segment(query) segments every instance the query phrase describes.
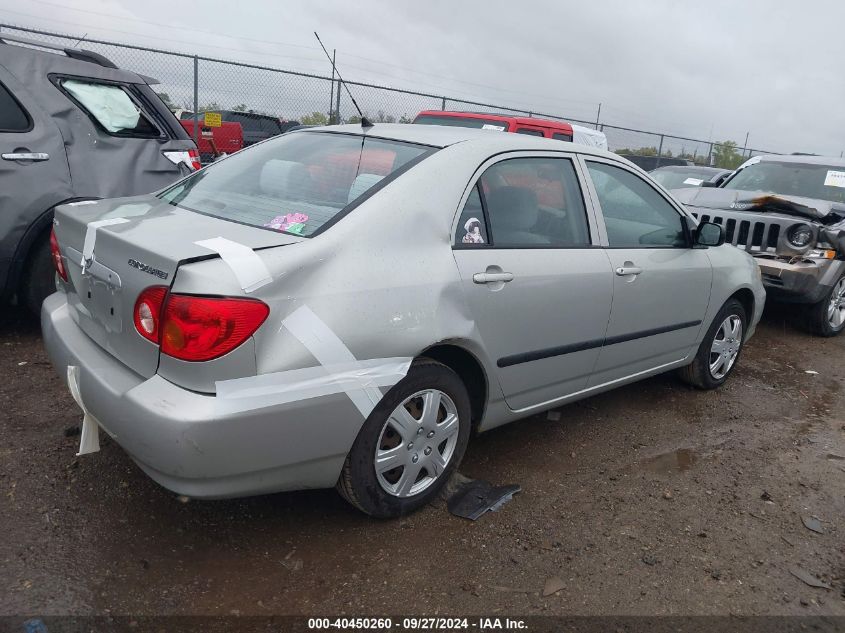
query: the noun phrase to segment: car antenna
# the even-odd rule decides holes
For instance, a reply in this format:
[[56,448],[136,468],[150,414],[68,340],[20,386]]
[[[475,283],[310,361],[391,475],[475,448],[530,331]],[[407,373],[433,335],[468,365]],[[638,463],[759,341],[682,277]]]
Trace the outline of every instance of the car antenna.
[[[373,127],[373,123],[368,120],[361,110],[349,89],[348,86],[341,76],[336,64],[333,63],[336,72],[341,83],[344,87],[359,115],[362,128],[368,128]],[[315,30],[314,34],[321,46],[329,61],[332,62],[332,59]]]

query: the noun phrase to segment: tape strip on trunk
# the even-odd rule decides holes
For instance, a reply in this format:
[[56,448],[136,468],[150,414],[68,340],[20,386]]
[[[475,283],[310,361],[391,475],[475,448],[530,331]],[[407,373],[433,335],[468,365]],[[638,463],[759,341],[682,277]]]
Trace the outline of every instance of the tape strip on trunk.
[[222,237],[193,242],[197,245],[218,253],[222,260],[226,263],[238,280],[244,292],[250,293],[272,281],[270,273],[263,261],[252,248]]
[[99,425],[95,418],[91,415],[82,401],[79,384],[79,380],[80,370],[79,366],[69,365],[67,368],[67,377],[68,385],[71,395],[83,412],[83,419],[79,450],[76,454],[78,456],[100,451],[99,436]]
[[82,270],[82,274],[85,274],[89,262],[93,260],[96,239],[97,229],[101,227],[125,223],[129,221],[127,218],[111,218],[89,222],[87,225],[82,254],[82,259],[80,263]]

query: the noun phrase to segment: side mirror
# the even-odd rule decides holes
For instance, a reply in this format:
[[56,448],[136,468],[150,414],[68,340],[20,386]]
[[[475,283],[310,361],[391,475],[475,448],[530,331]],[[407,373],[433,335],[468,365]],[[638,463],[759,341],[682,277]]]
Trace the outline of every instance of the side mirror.
[[699,225],[695,234],[695,244],[702,246],[719,246],[723,244],[725,240],[723,227],[717,224],[709,222],[704,222]]

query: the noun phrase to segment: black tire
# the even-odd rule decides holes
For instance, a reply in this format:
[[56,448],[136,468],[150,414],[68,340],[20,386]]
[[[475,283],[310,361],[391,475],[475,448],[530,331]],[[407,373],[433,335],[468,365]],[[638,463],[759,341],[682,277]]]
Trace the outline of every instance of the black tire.
[[805,307],[805,312],[806,324],[807,328],[812,334],[823,337],[831,337],[839,335],[845,328],[845,321],[837,327],[833,326],[828,319],[828,311],[830,303],[833,298],[835,293],[838,295],[837,288],[845,276],[838,279],[820,302]]
[[49,237],[45,235],[37,241],[31,249],[22,273],[18,296],[20,303],[36,316],[40,315],[41,305],[45,298],[56,291],[55,280],[55,272],[50,252]]
[[[471,425],[471,409],[469,397],[465,386],[457,374],[447,366],[430,359],[418,359],[413,362],[406,377],[389,390],[366,420],[347,457],[336,487],[340,494],[351,504],[366,514],[379,518],[392,518],[410,513],[430,502],[449,479],[460,463],[469,440]],[[455,406],[458,418],[457,439],[446,466],[425,489],[412,496],[397,496],[386,491],[377,476],[374,462],[377,449],[390,416],[405,400],[417,393],[429,389],[435,389],[447,395]],[[386,431],[386,437],[392,433],[399,446],[406,446],[405,441],[392,428]],[[427,435],[422,434],[415,450],[419,450]],[[395,476],[397,472],[387,471],[385,475]],[[431,441],[436,442],[436,434]]]
[[[706,390],[716,389],[726,381],[738,362],[742,352],[747,325],[747,317],[743,305],[736,299],[729,299],[723,306],[714,319],[701,344],[692,363],[678,370],[678,374],[683,381],[699,389]],[[722,323],[731,316],[737,316],[741,320],[742,332],[733,364],[723,376],[715,377],[710,368],[710,358],[712,346]]]

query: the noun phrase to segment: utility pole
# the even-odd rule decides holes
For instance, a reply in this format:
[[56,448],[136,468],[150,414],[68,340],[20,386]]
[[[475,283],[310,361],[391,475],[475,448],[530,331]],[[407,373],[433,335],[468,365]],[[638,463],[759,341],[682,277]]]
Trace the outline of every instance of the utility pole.
[[598,106],[597,116],[596,123],[596,127],[597,131],[599,129],[600,121],[601,103],[599,103]]
[[332,69],[331,90],[330,94],[329,115],[329,124],[333,124],[334,91],[335,74],[336,64],[335,65],[336,58],[336,49],[333,49],[332,60]]
[[751,132],[747,132],[744,145],[743,147],[742,154],[743,158],[745,157],[745,153],[748,146],[748,141],[750,133]]

